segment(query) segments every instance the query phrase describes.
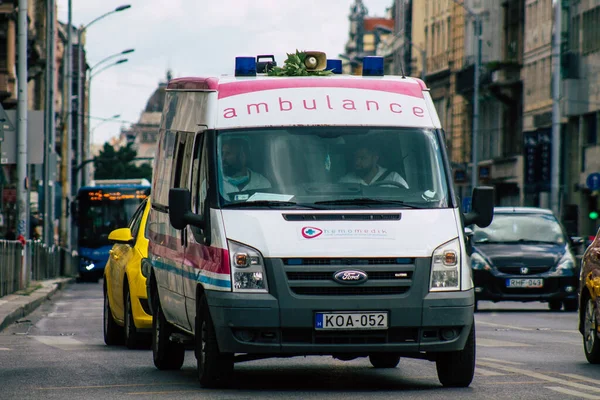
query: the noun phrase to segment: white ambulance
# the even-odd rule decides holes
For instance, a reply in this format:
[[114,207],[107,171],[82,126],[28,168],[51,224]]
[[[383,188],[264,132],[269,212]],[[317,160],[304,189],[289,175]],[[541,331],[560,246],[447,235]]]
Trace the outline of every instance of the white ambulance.
[[[180,369],[186,349],[194,349],[201,386],[226,385],[236,362],[272,357],[327,355],[344,361],[367,356],[374,368],[396,368],[401,356],[436,361],[439,379],[444,386],[469,386],[473,378],[475,358],[474,293],[464,226],[474,224],[487,227],[493,218],[493,188],[474,188],[471,213],[463,215],[453,187],[444,134],[428,90],[423,81],[402,76],[383,76],[383,58],[366,57],[362,76],[341,75],[339,60],[327,60],[331,76],[270,76],[264,72],[274,64],[257,62],[254,57],[237,57],[235,76],[174,79],[168,83],[153,176],[153,201],[148,223],[149,257],[142,263],[153,317],[153,359],[158,369]],[[319,53],[304,53],[307,71],[323,69]]]

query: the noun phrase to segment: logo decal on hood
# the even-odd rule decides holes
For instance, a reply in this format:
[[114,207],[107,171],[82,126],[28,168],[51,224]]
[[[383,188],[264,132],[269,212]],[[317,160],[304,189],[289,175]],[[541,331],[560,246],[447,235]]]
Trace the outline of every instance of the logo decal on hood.
[[303,227],[302,230],[302,236],[307,239],[310,239],[315,238],[319,236],[323,233],[323,230],[313,227]]

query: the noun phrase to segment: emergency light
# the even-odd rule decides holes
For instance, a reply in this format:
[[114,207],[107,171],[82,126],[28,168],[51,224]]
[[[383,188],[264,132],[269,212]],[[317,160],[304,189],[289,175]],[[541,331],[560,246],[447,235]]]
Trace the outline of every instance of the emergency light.
[[384,61],[383,57],[377,56],[366,56],[363,60],[363,67],[362,76],[384,76]]
[[235,68],[235,76],[256,76],[256,59],[253,57],[236,57]]
[[327,59],[326,70],[330,70],[335,74],[342,74],[342,61],[338,59]]

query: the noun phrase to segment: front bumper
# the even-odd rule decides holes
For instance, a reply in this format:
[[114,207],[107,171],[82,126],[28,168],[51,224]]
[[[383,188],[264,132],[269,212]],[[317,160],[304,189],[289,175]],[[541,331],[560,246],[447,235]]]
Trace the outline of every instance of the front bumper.
[[[579,283],[579,279],[576,273],[571,276],[551,276],[548,274],[526,275],[512,275],[478,270],[473,272],[475,289],[475,300],[506,301],[520,301],[524,302],[531,301],[569,300],[578,298],[577,290]],[[543,279],[543,286],[540,288],[510,288],[507,284],[507,279]]]
[[[239,294],[228,292],[205,291],[220,350],[229,353],[284,355],[368,354],[379,352],[391,352],[416,357],[425,352],[439,352],[463,350],[473,322],[474,300],[474,291],[439,293],[428,293],[430,263],[429,259],[417,259],[414,265],[411,288],[402,294],[384,295],[323,295],[305,294],[299,295],[292,290],[286,278],[286,267],[278,260],[265,260],[271,293],[267,294]],[[321,311],[388,311],[388,329],[379,331],[359,330],[343,330],[323,331],[315,329],[315,313]]]

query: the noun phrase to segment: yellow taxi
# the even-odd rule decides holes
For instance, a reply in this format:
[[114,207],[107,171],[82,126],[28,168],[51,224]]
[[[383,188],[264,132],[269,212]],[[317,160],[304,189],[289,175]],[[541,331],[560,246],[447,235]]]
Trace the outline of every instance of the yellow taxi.
[[148,347],[151,343],[152,316],[150,314],[146,290],[146,278],[142,275],[141,268],[142,260],[147,257],[148,245],[148,240],[145,235],[146,222],[151,206],[150,199],[146,198],[139,206],[133,215],[127,227],[117,229],[111,232],[108,238],[114,244],[110,252],[104,273],[104,309],[103,324],[104,340],[107,345],[115,345],[124,343],[129,348]]

